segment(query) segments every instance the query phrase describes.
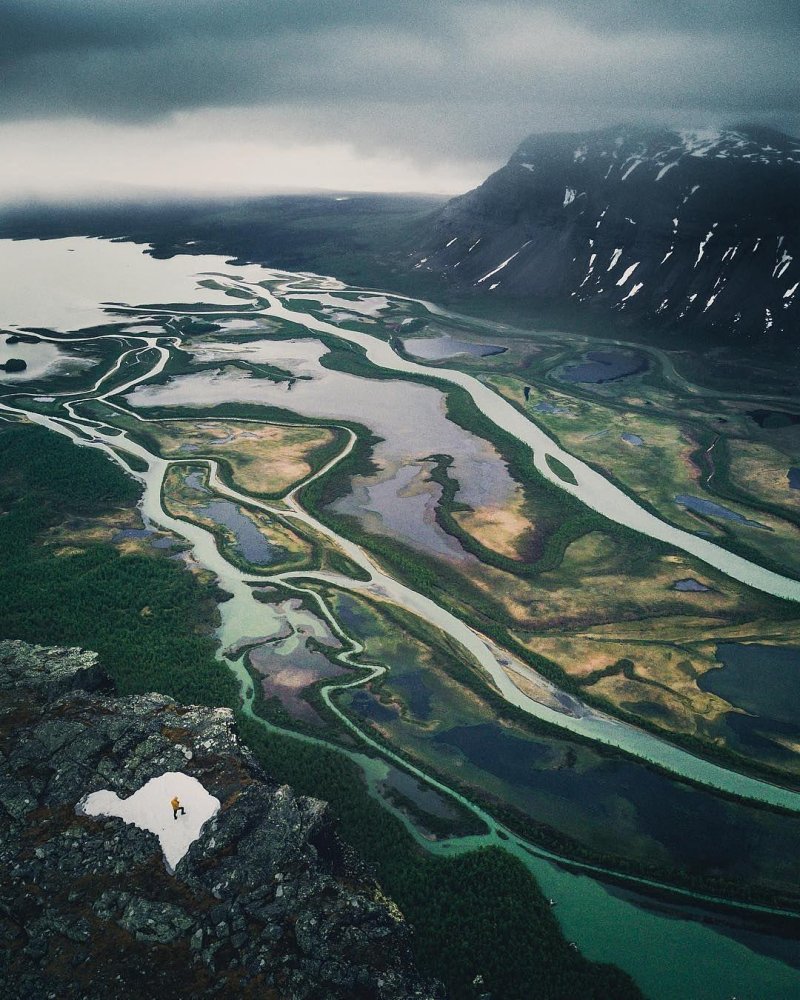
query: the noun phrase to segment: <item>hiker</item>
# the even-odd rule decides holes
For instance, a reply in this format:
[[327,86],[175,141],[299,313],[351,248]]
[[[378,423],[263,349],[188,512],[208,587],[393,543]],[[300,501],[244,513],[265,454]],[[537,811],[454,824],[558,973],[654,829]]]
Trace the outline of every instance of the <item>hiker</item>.
[[171,805],[173,810],[173,816],[174,820],[177,820],[178,814],[179,812],[185,816],[186,810],[181,804],[179,799],[176,795],[171,801]]

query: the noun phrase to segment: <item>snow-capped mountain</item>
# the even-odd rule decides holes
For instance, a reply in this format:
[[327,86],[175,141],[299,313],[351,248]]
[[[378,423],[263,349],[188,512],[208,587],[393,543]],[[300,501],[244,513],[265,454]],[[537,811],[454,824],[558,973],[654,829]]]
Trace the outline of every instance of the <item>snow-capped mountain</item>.
[[777,347],[800,346],[800,141],[765,127],[744,127],[722,130],[676,131],[623,128],[590,133],[534,135],[521,144],[507,164],[474,190],[449,202],[437,218],[432,237],[413,255],[412,266],[434,271],[459,288],[483,294],[554,303],[569,301],[587,309],[615,313],[633,323],[663,330],[679,326],[705,331],[726,340],[757,341]]

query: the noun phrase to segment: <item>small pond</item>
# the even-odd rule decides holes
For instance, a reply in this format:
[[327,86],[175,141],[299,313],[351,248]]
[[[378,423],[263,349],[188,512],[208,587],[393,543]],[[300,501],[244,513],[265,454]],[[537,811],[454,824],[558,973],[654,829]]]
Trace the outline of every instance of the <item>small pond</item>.
[[574,383],[586,383],[599,384],[617,380],[647,371],[648,367],[647,357],[638,353],[609,350],[607,351],[589,351],[584,356],[585,360],[578,364],[566,366],[556,373],[556,377],[563,381]]
[[555,405],[546,401],[540,401],[532,407],[534,412],[545,413],[553,415],[562,415],[569,414],[569,410]]
[[710,588],[694,578],[686,578],[676,581],[673,586],[673,589],[683,592],[707,592]]
[[378,722],[384,722],[397,719],[398,709],[385,705],[369,691],[359,689],[353,693],[350,703],[351,710],[364,718]]
[[465,354],[478,357],[486,357],[505,353],[507,348],[496,345],[484,344],[469,341],[461,340],[446,335],[441,337],[431,338],[408,338],[403,341],[403,345],[406,351],[414,356],[428,360],[439,360]]
[[235,503],[225,500],[216,500],[198,507],[198,511],[216,523],[224,526],[233,532],[236,538],[236,549],[247,561],[254,565],[269,565],[283,560],[288,554],[284,548],[270,543],[251,519],[243,514]]
[[800,415],[798,414],[780,411],[761,409],[749,411],[746,414],[753,419],[759,426],[765,429],[778,429],[800,424]]
[[800,489],[800,467],[791,467],[788,471],[787,475],[789,488],[794,489]]
[[186,475],[184,482],[189,489],[205,495],[210,495],[211,491],[206,486],[203,481],[205,476],[205,472],[197,470]]
[[752,527],[769,530],[766,526],[757,521],[746,518],[742,515],[710,500],[689,495],[680,494],[675,497],[676,503],[694,512],[743,524]]

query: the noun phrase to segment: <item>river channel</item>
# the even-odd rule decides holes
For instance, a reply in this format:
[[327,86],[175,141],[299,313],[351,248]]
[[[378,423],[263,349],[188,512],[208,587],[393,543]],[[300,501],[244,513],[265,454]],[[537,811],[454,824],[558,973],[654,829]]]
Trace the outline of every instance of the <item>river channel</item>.
[[[349,753],[362,768],[374,795],[390,763],[406,770],[478,815],[488,827],[488,834],[438,842],[427,841],[402,814],[400,818],[425,849],[448,856],[488,844],[504,846],[529,866],[545,893],[557,900],[556,913],[566,934],[590,958],[613,962],[630,972],[648,996],[662,1000],[740,997],[790,997],[800,995],[800,970],[739,940],[758,933],[735,926],[737,919],[705,908],[706,896],[674,892],[671,904],[654,904],[643,880],[630,879],[625,889],[611,889],[601,868],[570,864],[514,835],[480,808],[376,743],[336,706],[330,695],[341,687],[359,685],[385,669],[377,663],[355,679],[324,688],[326,703],[372,753]],[[560,449],[547,435],[480,381],[459,371],[428,367],[399,357],[388,343],[295,310],[287,302],[292,293],[309,298],[342,290],[339,282],[252,267],[229,268],[221,258],[178,257],[170,262],[172,273],[180,260],[185,284],[202,270],[264,302],[253,313],[303,324],[310,331],[338,337],[363,348],[372,363],[406,376],[423,375],[464,388],[493,423],[532,448],[538,472],[607,518],[682,549],[743,583],[788,600],[800,600],[800,585],[660,520],[579,460]],[[344,631],[315,591],[304,589],[303,581],[324,582],[396,603],[448,633],[484,669],[505,698],[539,718],[662,767],[676,775],[747,798],[800,812],[800,794],[704,761],[646,733],[567,698],[570,711],[560,709],[559,691],[536,676],[544,694],[539,701],[526,696],[510,681],[499,660],[513,658],[437,604],[384,573],[366,551],[320,523],[301,507],[298,485],[278,505],[252,499],[222,482],[214,462],[208,462],[210,489],[220,497],[295,519],[337,546],[370,577],[366,583],[328,572],[290,572],[258,577],[259,585],[272,579],[309,597],[346,648],[340,658],[347,664],[362,648]],[[221,651],[240,644],[244,637],[268,637],[279,629],[272,607],[253,596],[254,577],[225,560],[210,531],[171,516],[162,508],[161,487],[170,462],[154,455],[128,436],[81,416],[77,403],[88,396],[114,405],[114,400],[161,373],[169,360],[171,345],[165,338],[126,336],[114,367],[87,392],[64,394],[65,404],[59,416],[31,412],[1,401],[0,408],[70,437],[78,445],[101,449],[143,483],[142,512],[146,520],[187,540],[198,563],[213,572],[232,598],[220,606],[222,620],[218,633]],[[129,379],[104,392],[126,355],[137,353],[151,362]],[[246,711],[252,713],[252,681],[241,661],[220,655],[239,679]],[[561,481],[544,460],[548,454],[562,461],[576,477],[577,486]],[[18,291],[14,314],[0,317],[9,326],[26,326],[24,299]],[[127,304],[144,318],[173,313],[169,307],[139,304],[134,300]],[[143,254],[130,244],[107,244],[111,256],[121,251],[121,264]],[[346,448],[315,475],[322,476],[354,446],[352,435]],[[99,241],[68,240],[74,250],[91,241],[94,260]],[[120,302],[124,287],[98,300]],[[516,660],[515,669],[533,674],[530,667]],[[30,277],[30,294],[37,296],[36,277]],[[392,296],[382,292],[376,310]],[[219,293],[210,300],[223,312]],[[37,276],[49,273],[42,261]],[[54,330],[64,326],[48,316]],[[193,302],[206,290],[196,287]],[[14,252],[0,245],[4,255]]]

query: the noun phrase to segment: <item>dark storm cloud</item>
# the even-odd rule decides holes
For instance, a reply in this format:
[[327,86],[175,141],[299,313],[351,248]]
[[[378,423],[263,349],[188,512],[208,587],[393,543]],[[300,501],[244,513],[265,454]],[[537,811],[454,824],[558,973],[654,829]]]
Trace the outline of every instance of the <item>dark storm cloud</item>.
[[[435,34],[441,44],[448,44],[448,26],[430,3],[406,0],[400,5],[385,4],[385,0],[358,0],[351,3],[295,0],[239,0],[235,2],[156,0],[54,0],[11,0],[0,7],[0,56],[3,60],[3,85],[0,95],[0,113],[7,117],[80,113],[110,118],[148,119],[179,109],[216,105],[257,103],[294,92],[299,97],[339,92],[343,97],[389,80],[403,46],[411,53],[414,40]],[[374,79],[366,52],[358,53],[359,39],[375,48],[388,47],[381,80]],[[365,70],[356,89],[352,85],[359,76],[359,62]]]
[[683,0],[587,0],[565,0],[565,3],[549,5],[552,9],[570,13],[578,20],[604,31],[623,32],[655,27],[682,32],[714,31],[731,34],[782,35],[800,26],[800,6],[793,0]]
[[672,120],[684,123],[752,118],[795,127],[800,90],[795,51],[800,23],[800,3],[775,0],[565,0],[540,3],[434,0],[123,0],[5,0],[0,9],[0,52],[3,62],[0,115],[5,121],[82,116],[98,120],[136,123],[203,109],[245,109],[242,127],[278,129],[299,141],[342,138],[366,150],[374,146],[425,158],[443,152],[477,158],[501,156],[530,130],[600,125],[616,119]]

